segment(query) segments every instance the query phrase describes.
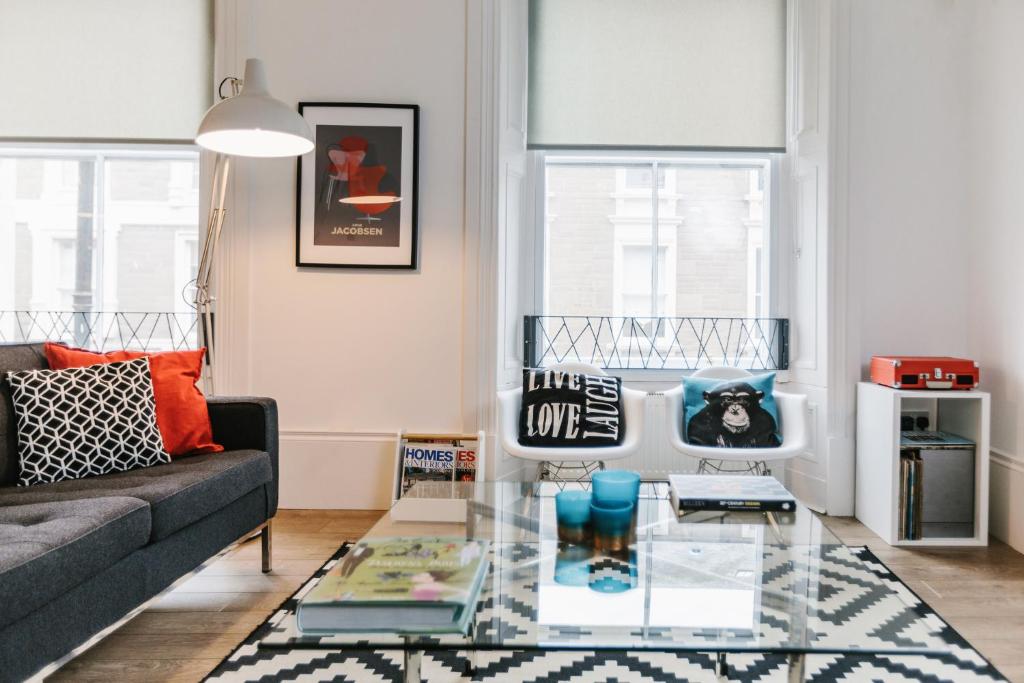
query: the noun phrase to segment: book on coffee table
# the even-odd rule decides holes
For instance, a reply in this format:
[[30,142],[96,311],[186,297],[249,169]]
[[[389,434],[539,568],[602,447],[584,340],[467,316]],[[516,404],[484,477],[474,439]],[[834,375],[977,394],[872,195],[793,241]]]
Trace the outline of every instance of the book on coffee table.
[[678,515],[688,511],[708,510],[717,511],[767,511],[790,512],[796,509],[796,502],[792,495],[772,476],[731,475],[669,475],[671,501]]
[[326,634],[348,632],[442,633],[465,633],[473,614],[488,564],[487,559],[488,542],[455,538],[411,538],[381,538],[359,541],[300,601],[297,611],[297,626],[305,634]]

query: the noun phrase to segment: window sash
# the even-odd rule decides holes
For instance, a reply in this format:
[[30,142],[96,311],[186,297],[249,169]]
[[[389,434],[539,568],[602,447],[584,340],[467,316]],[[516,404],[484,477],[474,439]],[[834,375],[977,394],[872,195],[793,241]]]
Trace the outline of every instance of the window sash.
[[[617,169],[649,169],[649,178],[667,176],[673,168],[692,166],[743,168],[760,170],[763,195],[761,258],[761,271],[753,299],[755,307],[748,315],[766,317],[774,314],[771,282],[776,267],[771,238],[774,232],[779,154],[766,153],[702,152],[680,152],[668,154],[644,154],[646,150],[601,152],[577,150],[570,153],[535,151],[537,197],[547,197],[547,168],[555,166],[613,167]],[[622,188],[632,196],[649,191],[651,199],[651,214],[641,217],[650,221],[651,227],[650,249],[652,266],[651,285],[641,293],[650,296],[650,309],[652,317],[664,317],[659,313],[676,286],[676,279],[665,282],[658,272],[658,250],[668,246],[661,241],[661,230],[667,229],[659,207],[674,190],[667,182],[654,184],[649,188],[633,188],[623,176]],[[547,267],[537,267],[537,308],[547,315],[561,315],[561,311],[549,311],[548,298]],[[542,251],[547,243],[548,228],[544,201],[538,205],[538,216],[535,224],[540,233],[537,243]],[[634,296],[640,293],[621,288],[617,292],[619,296]],[[542,253],[538,255],[538,263],[546,264],[549,255]]]
[[[68,142],[10,143],[0,142],[0,158],[56,160],[71,162],[91,161],[95,170],[94,179],[93,234],[92,311],[104,311],[105,304],[104,268],[108,265],[116,268],[116,264],[106,264],[105,222],[107,205],[113,202],[123,205],[125,201],[112,199],[109,180],[106,176],[108,162],[131,160],[172,161],[192,161],[198,163],[199,148],[194,145],[130,143],[72,143]],[[61,275],[53,284],[64,307],[70,310],[71,306],[65,306],[75,285],[73,271],[70,275],[57,268]],[[129,312],[161,313],[186,312],[189,307],[183,299],[178,306],[179,296],[175,296],[175,306],[170,311],[133,311]],[[197,240],[202,240],[204,228],[197,214]],[[73,228],[68,235],[57,239],[74,243],[76,236]],[[175,272],[175,283],[181,280],[182,274]]]

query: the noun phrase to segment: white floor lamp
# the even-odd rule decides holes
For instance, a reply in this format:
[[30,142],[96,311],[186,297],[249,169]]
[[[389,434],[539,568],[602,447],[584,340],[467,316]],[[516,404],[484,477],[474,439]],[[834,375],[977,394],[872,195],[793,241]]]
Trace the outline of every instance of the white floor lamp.
[[312,131],[300,113],[269,95],[263,63],[258,59],[247,59],[243,80],[230,77],[220,83],[231,83],[233,93],[209,109],[200,123],[195,141],[199,146],[217,153],[215,158],[209,218],[196,276],[194,302],[202,331],[202,338],[207,350],[206,356],[205,387],[207,394],[214,394],[215,340],[210,287],[215,253],[224,221],[226,193],[232,156],[257,157],[282,157],[303,155],[314,148]]

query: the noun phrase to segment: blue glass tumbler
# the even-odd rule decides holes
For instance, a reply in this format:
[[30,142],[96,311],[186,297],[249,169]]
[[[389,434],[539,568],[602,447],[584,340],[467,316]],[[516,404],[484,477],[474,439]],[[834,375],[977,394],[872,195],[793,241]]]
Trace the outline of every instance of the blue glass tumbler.
[[586,546],[567,544],[560,544],[555,557],[555,564],[554,579],[556,583],[566,586],[585,586],[589,584],[591,577],[591,568],[592,550]]
[[607,501],[599,501],[595,499],[591,503],[590,508],[593,531],[593,546],[595,550],[614,555],[628,553],[633,519],[634,504],[630,501],[615,500]]
[[566,490],[558,493],[555,498],[558,537],[560,541],[575,544],[585,544],[589,541],[591,526],[591,494],[585,491],[577,490]]
[[612,502],[629,502],[636,506],[638,502],[641,481],[640,474],[636,472],[623,470],[604,470],[592,474],[592,488],[594,500],[603,505]]

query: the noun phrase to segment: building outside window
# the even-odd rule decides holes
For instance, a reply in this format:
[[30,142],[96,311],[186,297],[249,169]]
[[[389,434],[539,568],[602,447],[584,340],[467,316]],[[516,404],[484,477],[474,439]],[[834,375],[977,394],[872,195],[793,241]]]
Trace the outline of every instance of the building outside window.
[[[763,187],[770,169],[768,160],[730,163],[703,161],[659,163],[657,198],[658,231],[654,231],[654,192],[651,186],[652,168],[627,159],[616,165],[604,162],[584,163],[549,156],[545,161],[545,266],[543,280],[544,315],[599,315],[753,317],[765,315],[768,268],[764,239],[768,219]],[[655,277],[654,254],[658,255]]]
[[[136,334],[133,345],[161,348],[180,346],[188,335],[194,336],[189,286],[196,273],[199,232],[198,152],[191,148],[149,145],[75,146],[42,145],[0,147],[0,335],[10,341],[19,338],[17,326],[32,323],[53,327],[54,338],[89,332],[93,335],[79,341],[102,346],[111,335]],[[117,320],[113,313],[126,314]]]
[[758,318],[770,316],[769,261],[770,212],[765,198],[771,182],[771,156],[725,155],[701,158],[684,154],[662,157],[594,157],[545,155],[543,221],[544,266],[540,286],[543,316],[634,317],[628,332],[617,340],[626,347],[639,335],[662,350],[673,345],[671,326],[663,318]]

